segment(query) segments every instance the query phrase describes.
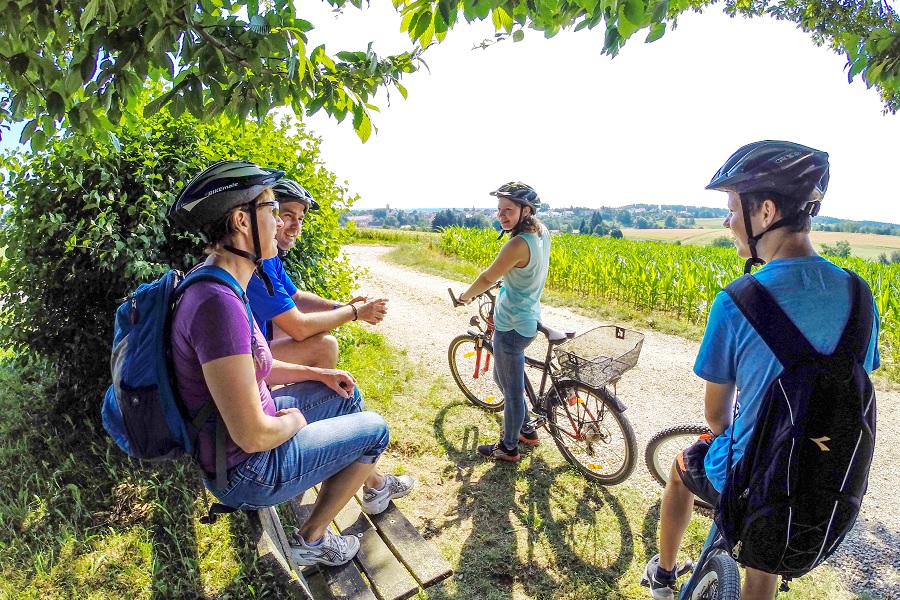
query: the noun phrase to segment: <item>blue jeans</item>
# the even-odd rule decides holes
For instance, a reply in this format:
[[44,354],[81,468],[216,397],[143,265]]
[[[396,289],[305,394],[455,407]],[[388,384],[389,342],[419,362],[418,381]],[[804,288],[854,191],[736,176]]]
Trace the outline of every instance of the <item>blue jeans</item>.
[[216,489],[214,480],[204,482],[222,504],[244,510],[272,506],[288,500],[334,475],[354,462],[374,464],[388,445],[389,437],[388,426],[379,414],[363,410],[363,401],[357,387],[349,398],[345,399],[320,382],[301,382],[276,390],[272,395],[278,409],[294,407],[302,412],[308,424],[291,438],[272,450],[255,453],[243,463],[230,470],[228,486],[222,490]]
[[524,386],[525,370],[525,350],[537,336],[525,337],[514,331],[502,331],[496,330],[493,336],[494,364],[494,379],[504,396],[504,417],[502,439],[504,446],[509,449],[515,449],[518,444],[518,437],[525,420],[526,412]]

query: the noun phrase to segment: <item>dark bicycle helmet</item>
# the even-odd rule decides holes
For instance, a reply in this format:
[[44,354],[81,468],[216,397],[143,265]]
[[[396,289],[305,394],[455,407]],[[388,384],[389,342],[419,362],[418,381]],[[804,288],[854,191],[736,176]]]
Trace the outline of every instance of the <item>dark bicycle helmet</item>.
[[251,254],[241,249],[225,244],[224,249],[249,260],[255,264],[257,273],[264,283],[270,296],[274,294],[271,282],[262,267],[262,256],[256,212],[252,203],[266,188],[270,187],[284,175],[284,171],[264,168],[250,162],[238,160],[223,160],[215,163],[193,178],[180,192],[169,212],[169,218],[176,226],[198,233],[206,243],[214,242],[210,235],[211,230],[223,220],[233,208],[249,204],[252,234],[255,254]]
[[224,160],[212,164],[190,181],[180,192],[169,212],[169,218],[176,226],[199,234],[207,244],[216,241],[208,239],[209,227],[217,224],[235,207],[250,203],[267,187],[270,187],[284,175],[284,171],[262,168],[253,163],[239,160]]
[[304,204],[308,210],[319,210],[319,205],[308,190],[293,180],[285,179],[281,179],[271,187],[278,201],[283,203],[292,202],[299,202]]
[[739,194],[755,192],[774,192],[787,201],[788,205],[778,205],[783,217],[758,234],[753,235],[749,204],[742,199],[742,213],[752,257],[745,264],[745,273],[749,273],[753,265],[765,263],[757,254],[757,242],[767,232],[789,225],[801,222],[804,217],[817,215],[829,181],[828,153],[791,142],[766,140],[745,145],[735,152],[716,173],[705,189],[735,192]]
[[490,193],[490,195],[507,198],[520,205],[527,205],[532,209],[532,213],[536,213],[541,206],[541,202],[538,194],[532,187],[519,181],[506,183]]

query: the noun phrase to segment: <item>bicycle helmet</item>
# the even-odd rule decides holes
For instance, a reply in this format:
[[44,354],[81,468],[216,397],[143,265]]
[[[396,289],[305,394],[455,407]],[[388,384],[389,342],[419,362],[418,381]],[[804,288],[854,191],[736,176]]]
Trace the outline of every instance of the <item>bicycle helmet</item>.
[[749,273],[754,264],[765,264],[758,256],[756,244],[765,233],[784,226],[799,223],[807,216],[815,216],[818,212],[829,181],[828,153],[792,142],[765,140],[746,145],[737,150],[716,173],[705,189],[734,192],[741,194],[756,192],[774,192],[787,201],[778,206],[784,216],[761,233],[753,235],[749,205],[742,199],[742,213],[752,257],[745,264],[745,273]]
[[305,205],[307,210],[319,210],[319,205],[308,190],[299,184],[292,180],[286,179],[280,179],[272,188],[277,200],[282,203],[293,202],[299,202]]
[[223,220],[233,208],[244,205],[250,205],[250,216],[255,255],[229,245],[224,245],[224,249],[255,263],[258,276],[263,280],[270,295],[274,295],[271,282],[263,270],[256,212],[253,202],[266,188],[270,187],[284,175],[284,171],[264,168],[250,162],[238,160],[224,160],[212,164],[189,182],[180,192],[168,214],[171,221],[178,227],[198,233],[206,243],[214,242],[210,235],[211,230]]
[[519,181],[517,182],[508,182],[490,193],[490,195],[507,198],[520,205],[529,206],[532,210],[532,214],[536,213],[541,206],[541,202],[538,194],[533,188]]

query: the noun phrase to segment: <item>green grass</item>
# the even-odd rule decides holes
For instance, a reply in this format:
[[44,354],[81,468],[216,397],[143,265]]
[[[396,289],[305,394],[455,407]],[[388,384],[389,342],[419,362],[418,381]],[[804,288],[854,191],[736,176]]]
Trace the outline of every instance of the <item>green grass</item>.
[[[420,483],[412,495],[398,502],[405,513],[451,563],[456,575],[427,591],[428,599],[634,599],[648,596],[638,583],[644,563],[657,551],[660,488],[647,489],[631,481],[609,489],[589,484],[568,466],[551,443],[526,451],[522,461],[514,466],[485,461],[474,454],[475,445],[498,438],[501,415],[482,411],[464,401],[446,373],[425,372],[376,333],[356,327],[354,342],[342,335],[342,366],[357,375],[369,409],[382,413],[391,426],[392,440],[380,463],[385,470],[412,473]],[[210,527],[197,521],[203,510],[195,479],[180,464],[140,463],[125,458],[89,423],[64,423],[41,417],[49,405],[40,386],[48,374],[21,371],[2,363],[0,372],[0,598],[166,598],[203,597],[234,600],[284,597],[285,591],[257,568],[243,515],[227,515]],[[794,584],[792,593],[779,598],[854,598],[840,587],[835,569],[823,567]],[[697,555],[710,523],[708,515],[697,513],[686,536],[685,555]]]

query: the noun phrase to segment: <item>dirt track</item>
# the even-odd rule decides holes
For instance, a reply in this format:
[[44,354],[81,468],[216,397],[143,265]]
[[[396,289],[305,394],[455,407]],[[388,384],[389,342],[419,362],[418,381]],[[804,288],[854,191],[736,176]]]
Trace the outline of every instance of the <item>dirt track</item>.
[[[359,293],[389,298],[389,312],[379,329],[391,343],[406,350],[411,358],[435,376],[450,377],[446,356],[449,340],[465,330],[471,308],[457,309],[452,306],[446,289],[451,286],[458,294],[468,286],[464,283],[425,274],[380,259],[390,248],[375,246],[346,246],[344,250],[352,265],[368,269],[368,274],[361,279]],[[848,585],[857,592],[868,591],[884,597],[895,598],[900,585],[900,500],[896,491],[898,479],[892,468],[900,465],[900,393],[878,390],[878,432],[875,458],[861,516],[855,528],[829,562],[841,570]],[[639,362],[618,384],[617,395],[629,406],[626,414],[636,432],[640,459],[632,479],[646,483],[647,494],[658,495],[661,490],[643,466],[643,448],[654,433],[676,422],[702,422],[703,382],[692,373],[692,365],[699,345],[674,336],[645,331],[646,336]],[[544,305],[542,321],[550,326],[574,328],[580,332],[594,326],[607,324],[569,311]]]

